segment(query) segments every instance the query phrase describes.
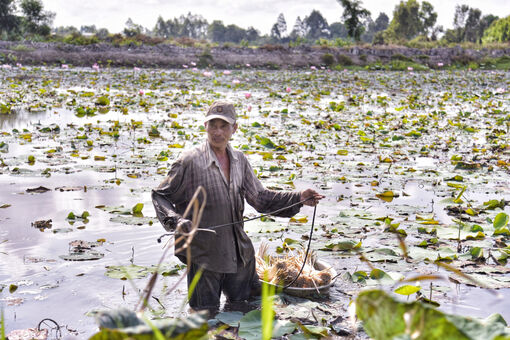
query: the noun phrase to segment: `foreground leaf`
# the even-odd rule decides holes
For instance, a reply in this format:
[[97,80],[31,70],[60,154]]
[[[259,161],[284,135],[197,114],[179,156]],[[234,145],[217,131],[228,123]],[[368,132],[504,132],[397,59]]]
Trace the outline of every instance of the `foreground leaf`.
[[356,301],[356,312],[359,319],[363,321],[363,327],[370,337],[377,340],[401,338],[426,339],[443,339],[462,340],[466,339],[477,340],[485,340],[494,339],[499,336],[503,339],[510,339],[510,333],[505,322],[500,315],[495,314],[484,320],[445,314],[420,302],[405,303],[397,301],[381,290],[369,290],[360,293]]
[[90,340],[103,340],[132,339],[141,340],[156,339],[154,328],[165,335],[165,339],[197,339],[203,336],[207,333],[208,329],[206,317],[206,313],[202,312],[192,314],[183,319],[178,318],[172,319],[169,318],[156,320],[151,320],[150,323],[142,320],[132,311],[125,309],[114,310],[101,312],[96,316],[97,322],[102,330],[91,337]]

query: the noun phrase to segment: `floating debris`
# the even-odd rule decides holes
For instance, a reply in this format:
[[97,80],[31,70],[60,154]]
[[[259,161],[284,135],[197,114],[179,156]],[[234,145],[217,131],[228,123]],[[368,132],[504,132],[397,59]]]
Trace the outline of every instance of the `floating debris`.
[[32,226],[41,230],[42,231],[45,229],[50,229],[52,226],[52,220],[50,219],[48,220],[41,220],[35,221],[31,223]]
[[51,191],[51,189],[41,186],[34,188],[30,188],[26,189],[26,192],[29,193],[44,193],[48,191]]

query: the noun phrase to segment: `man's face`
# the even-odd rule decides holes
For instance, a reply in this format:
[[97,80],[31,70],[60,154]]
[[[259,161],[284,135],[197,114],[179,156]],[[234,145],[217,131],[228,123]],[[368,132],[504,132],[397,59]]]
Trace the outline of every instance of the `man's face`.
[[213,119],[205,123],[206,130],[208,135],[208,140],[213,148],[221,149],[225,149],[231,137],[235,132],[237,128],[237,124],[232,125],[224,120],[220,119]]

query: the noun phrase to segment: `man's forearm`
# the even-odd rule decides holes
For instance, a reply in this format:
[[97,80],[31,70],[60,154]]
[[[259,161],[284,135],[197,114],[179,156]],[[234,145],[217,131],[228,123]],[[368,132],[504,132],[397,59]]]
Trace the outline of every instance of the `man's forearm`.
[[167,231],[173,231],[181,218],[181,216],[176,212],[175,207],[167,198],[156,190],[152,190],[152,200],[158,219]]

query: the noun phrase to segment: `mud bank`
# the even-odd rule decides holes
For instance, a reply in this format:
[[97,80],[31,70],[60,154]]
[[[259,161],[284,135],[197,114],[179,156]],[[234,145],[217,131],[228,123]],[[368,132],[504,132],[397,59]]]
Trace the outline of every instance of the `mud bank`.
[[444,64],[478,62],[488,58],[497,58],[510,55],[510,47],[505,49],[464,49],[460,47],[424,49],[380,46],[339,48],[310,47],[304,46],[291,48],[274,45],[259,48],[235,47],[214,47],[209,49],[161,44],[153,46],[144,45],[138,46],[134,45],[116,46],[102,43],[84,46],[70,45],[59,43],[16,42],[0,41],[0,63],[32,65],[52,65],[69,64],[75,66],[89,66],[95,63],[106,66],[181,68],[185,65],[192,67],[193,63],[201,67],[222,68],[243,68],[248,64],[252,67],[270,69],[296,69],[314,66],[326,66],[335,64],[348,65],[365,65],[377,62],[385,63],[394,59],[402,59],[433,67],[440,63]]

